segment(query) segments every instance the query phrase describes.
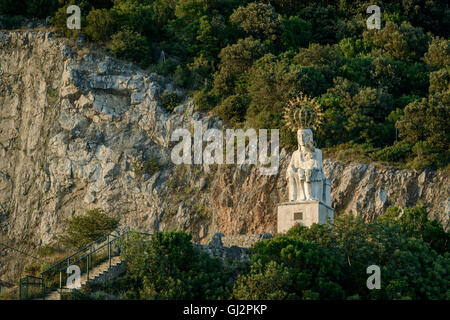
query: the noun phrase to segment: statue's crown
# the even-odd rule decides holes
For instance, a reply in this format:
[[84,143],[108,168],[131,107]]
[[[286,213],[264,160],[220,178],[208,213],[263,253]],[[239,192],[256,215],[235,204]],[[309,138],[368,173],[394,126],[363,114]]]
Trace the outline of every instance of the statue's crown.
[[310,98],[300,93],[295,97],[288,102],[288,106],[285,108],[284,117],[287,126],[291,128],[293,132],[299,129],[311,128],[315,128],[318,124],[319,105],[314,98]]

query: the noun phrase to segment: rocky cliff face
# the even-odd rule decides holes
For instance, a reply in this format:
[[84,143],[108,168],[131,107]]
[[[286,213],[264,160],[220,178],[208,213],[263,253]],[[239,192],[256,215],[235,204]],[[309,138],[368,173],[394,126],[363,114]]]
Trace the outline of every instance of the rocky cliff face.
[[[170,161],[171,133],[178,128],[192,129],[195,120],[201,120],[204,128],[223,128],[221,120],[215,117],[197,113],[192,102],[188,100],[170,113],[162,109],[159,97],[164,90],[173,91],[171,85],[155,74],[147,74],[131,64],[123,63],[101,54],[86,53],[86,49],[57,38],[51,32],[0,32],[0,224],[2,240],[12,246],[32,253],[39,246],[53,242],[55,236],[62,232],[64,219],[97,207],[103,208],[112,215],[121,217],[121,226],[149,232],[176,228],[181,228],[193,234],[194,240],[204,242],[216,231],[226,235],[250,233],[274,232],[276,228],[276,205],[287,197],[284,172],[291,155],[281,150],[279,175],[262,176],[257,166],[217,165],[175,165]],[[332,204],[337,210],[354,212],[372,219],[390,205],[409,206],[421,201],[430,208],[443,223],[447,225],[450,206],[448,173],[401,171],[357,164],[344,165],[328,159],[324,161],[325,172],[332,182]],[[9,274],[8,278],[17,278],[26,260],[14,251],[0,248],[0,274]]]

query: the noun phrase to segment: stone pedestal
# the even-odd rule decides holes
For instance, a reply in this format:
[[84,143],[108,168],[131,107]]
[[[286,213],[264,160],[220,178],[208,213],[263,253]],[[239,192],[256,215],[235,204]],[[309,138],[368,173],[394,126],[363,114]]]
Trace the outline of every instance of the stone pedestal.
[[309,227],[314,223],[321,224],[327,223],[327,217],[332,223],[334,215],[334,209],[320,201],[314,200],[306,200],[308,201],[292,202],[286,202],[278,205],[277,220],[277,232],[282,234],[286,232],[297,223]]

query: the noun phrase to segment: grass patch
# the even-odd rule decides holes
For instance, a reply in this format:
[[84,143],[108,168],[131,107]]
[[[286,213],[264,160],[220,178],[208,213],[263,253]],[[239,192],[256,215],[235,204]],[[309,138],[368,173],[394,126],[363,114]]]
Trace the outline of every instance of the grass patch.
[[146,174],[152,176],[156,173],[160,171],[164,168],[164,165],[159,162],[156,158],[152,156],[151,158],[143,162],[138,160],[134,161],[131,168],[135,175],[135,176],[138,180],[142,180],[143,175]]
[[176,92],[173,92],[169,93],[166,91],[165,90],[161,97],[161,104],[167,111],[171,112],[178,106],[181,101]]

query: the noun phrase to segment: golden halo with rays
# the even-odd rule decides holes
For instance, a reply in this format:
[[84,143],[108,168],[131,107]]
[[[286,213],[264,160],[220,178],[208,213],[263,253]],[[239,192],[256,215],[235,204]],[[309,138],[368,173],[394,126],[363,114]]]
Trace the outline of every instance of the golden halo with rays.
[[288,101],[288,105],[284,108],[284,112],[283,117],[286,124],[291,130],[295,132],[297,130],[303,128],[317,129],[320,124],[321,124],[322,114],[320,106],[316,101],[315,98],[310,98],[306,95],[301,92],[292,99]]

